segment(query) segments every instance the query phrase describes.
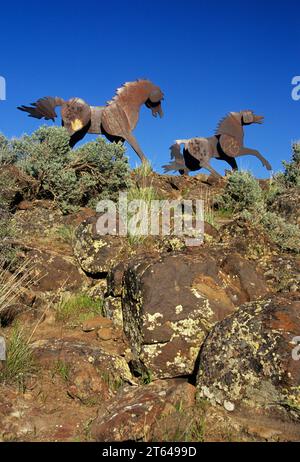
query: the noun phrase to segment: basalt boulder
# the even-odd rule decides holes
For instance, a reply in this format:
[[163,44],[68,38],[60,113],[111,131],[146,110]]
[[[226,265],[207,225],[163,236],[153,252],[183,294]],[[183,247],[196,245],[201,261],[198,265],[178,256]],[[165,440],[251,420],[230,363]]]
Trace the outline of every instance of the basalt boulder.
[[118,263],[122,258],[124,239],[116,235],[100,235],[97,223],[100,216],[99,213],[97,216],[89,218],[80,224],[75,233],[74,253],[81,268],[87,273],[94,276],[108,272],[111,267]]
[[190,384],[179,379],[156,381],[146,386],[138,387],[125,387],[113,398],[105,403],[91,427],[92,438],[99,442],[103,442],[112,441],[116,442],[127,441],[151,441],[151,437],[156,428],[160,426],[163,416],[173,414],[177,407],[186,408],[192,407],[195,403],[195,387]]
[[175,254],[137,260],[128,265],[123,277],[122,305],[124,329],[136,359],[131,365],[137,372],[156,378],[166,378],[189,375],[193,373],[199,351],[206,337],[215,324],[234,312],[240,303],[265,295],[267,291],[263,276],[258,272],[253,264],[236,255],[222,255],[219,250],[198,249],[189,253]]
[[299,342],[300,322],[300,293],[277,295],[268,299],[247,303],[215,326],[205,341],[201,351],[200,360],[200,366],[197,379],[198,396],[207,398],[213,403],[224,405],[226,409],[233,410],[242,407],[248,406],[262,410],[274,410],[285,413],[285,409],[298,420],[300,415],[300,370],[299,366],[300,352]]
[[30,259],[34,262],[34,266],[32,272],[35,279],[34,290],[42,292],[55,291],[63,287],[67,290],[72,290],[80,288],[88,283],[87,279],[74,263],[72,258],[37,249],[32,249],[27,254]]
[[64,367],[68,374],[68,393],[72,398],[84,401],[90,398],[96,398],[100,401],[106,399],[124,383],[133,383],[133,379],[128,366],[126,359],[118,354],[110,353],[104,349],[96,338],[88,333],[79,334],[74,333],[59,339],[52,337],[34,341],[31,346],[36,363],[45,368],[50,369]]

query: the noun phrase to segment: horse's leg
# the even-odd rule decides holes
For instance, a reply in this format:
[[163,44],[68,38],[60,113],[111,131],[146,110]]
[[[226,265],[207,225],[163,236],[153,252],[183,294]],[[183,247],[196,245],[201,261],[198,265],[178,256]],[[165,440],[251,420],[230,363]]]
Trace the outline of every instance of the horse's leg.
[[186,169],[179,169],[178,171],[180,175],[190,176],[189,175],[189,169],[185,168]]
[[62,118],[61,125],[61,126],[66,128],[66,129],[70,135],[69,145],[72,149],[76,144],[78,142],[85,137],[86,133],[87,134],[90,127],[90,121],[87,125],[76,131],[75,132],[68,127],[65,127],[65,124],[63,119]]
[[234,171],[236,171],[238,170],[238,166],[236,161],[235,158],[225,155],[225,153],[221,155],[223,156],[217,157],[216,158],[217,160],[221,160],[227,162],[231,167]]
[[83,139],[88,132],[90,124],[88,124],[88,125],[77,131],[72,134],[70,138],[69,144],[71,148],[73,148],[77,142],[78,142]]
[[226,159],[224,159],[231,167],[234,170],[238,170],[238,166],[236,161],[235,158],[231,157],[228,156]]
[[136,152],[140,159],[143,164],[149,164],[149,162],[145,155],[144,154],[137,141],[133,135],[131,134],[127,134],[124,137],[126,140]]
[[210,173],[218,178],[222,178],[222,176],[214,169],[213,168],[209,163],[202,163],[201,166],[201,168],[203,168],[207,169]]
[[251,155],[257,157],[267,169],[268,170],[272,170],[272,168],[270,164],[259,152],[259,151],[249,148],[245,147],[242,147],[238,155],[234,156],[237,157],[248,155]]

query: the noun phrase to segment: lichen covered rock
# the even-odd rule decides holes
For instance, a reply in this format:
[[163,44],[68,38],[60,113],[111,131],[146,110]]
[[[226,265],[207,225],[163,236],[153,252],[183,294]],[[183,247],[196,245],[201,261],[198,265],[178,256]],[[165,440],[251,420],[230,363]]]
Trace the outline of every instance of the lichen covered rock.
[[275,296],[269,299],[249,303],[239,308],[236,312],[217,324],[207,338],[201,351],[200,360],[200,366],[197,378],[198,396],[208,398],[211,402],[223,405],[230,403],[233,409],[241,404],[254,407],[269,408],[276,405],[289,410],[294,414],[299,416],[300,410],[300,372],[299,363],[296,359],[297,353],[297,343],[294,338],[300,334],[300,293],[281,296]]
[[[203,248],[193,253],[168,255],[133,261],[124,272],[122,302],[124,329],[137,359],[134,367],[142,373],[146,373],[155,378],[164,378],[189,375],[193,373],[200,348],[207,335],[215,324],[234,311],[240,300],[248,300],[255,295],[255,299],[267,291],[263,283],[255,274],[255,268],[245,260],[241,264],[243,271],[236,271],[227,261],[228,256],[220,255],[220,251],[208,253]],[[244,274],[248,275],[252,290],[247,292],[245,288]]]
[[121,258],[123,247],[123,239],[117,236],[109,235],[102,236],[97,231],[97,221],[99,215],[88,219],[79,225],[76,231],[76,237],[74,247],[74,253],[82,269],[87,273],[94,275],[101,273],[107,273],[112,266],[117,263]]
[[36,279],[35,290],[45,292],[55,291],[63,287],[67,290],[74,290],[87,284],[87,280],[84,275],[73,262],[72,258],[54,254],[46,251],[33,249],[28,252],[28,256],[35,264],[32,273]]
[[115,297],[109,296],[105,298],[103,308],[105,316],[113,321],[115,325],[120,326],[118,327],[123,327],[123,319],[122,306],[122,302],[120,297]]

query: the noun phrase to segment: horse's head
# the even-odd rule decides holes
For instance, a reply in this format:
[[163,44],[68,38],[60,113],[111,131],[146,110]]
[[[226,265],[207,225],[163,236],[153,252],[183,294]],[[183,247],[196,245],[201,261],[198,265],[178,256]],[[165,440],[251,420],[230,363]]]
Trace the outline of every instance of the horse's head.
[[155,86],[153,86],[147,100],[146,99],[145,105],[149,108],[150,108],[154,117],[157,117],[158,114],[161,117],[163,117],[163,113],[162,109],[161,102],[164,98],[164,95],[159,87]]
[[66,128],[71,135],[80,130],[84,127],[90,122],[91,118],[91,110],[89,105],[85,101],[80,98],[73,98],[63,104],[61,111],[63,122],[64,127]]
[[255,115],[253,111],[249,110],[245,110],[240,112],[241,117],[241,121],[242,125],[249,125],[255,123],[259,124],[263,123],[264,117],[262,116]]

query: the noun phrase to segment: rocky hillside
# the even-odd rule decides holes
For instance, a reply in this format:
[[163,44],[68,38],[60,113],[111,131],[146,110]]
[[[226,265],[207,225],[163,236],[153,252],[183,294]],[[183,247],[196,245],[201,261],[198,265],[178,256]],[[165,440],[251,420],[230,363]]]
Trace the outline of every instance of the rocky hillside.
[[[7,349],[6,361],[0,361],[0,441],[294,441],[300,439],[300,364],[297,360],[295,337],[300,336],[300,233],[299,228],[300,148],[295,144],[291,162],[284,164],[284,171],[270,180],[258,181],[247,172],[228,174],[219,182],[203,174],[192,177],[164,176],[140,169],[130,172],[120,147],[100,142],[89,143],[77,151],[69,153],[63,129],[56,129],[11,142],[2,137],[0,141],[0,321],[0,337],[4,338]],[[95,203],[101,198],[114,198],[120,190],[127,191],[131,199],[203,199],[205,206],[204,242],[201,246],[189,247],[183,239],[176,236],[139,238],[133,237],[101,236],[97,233]]]

